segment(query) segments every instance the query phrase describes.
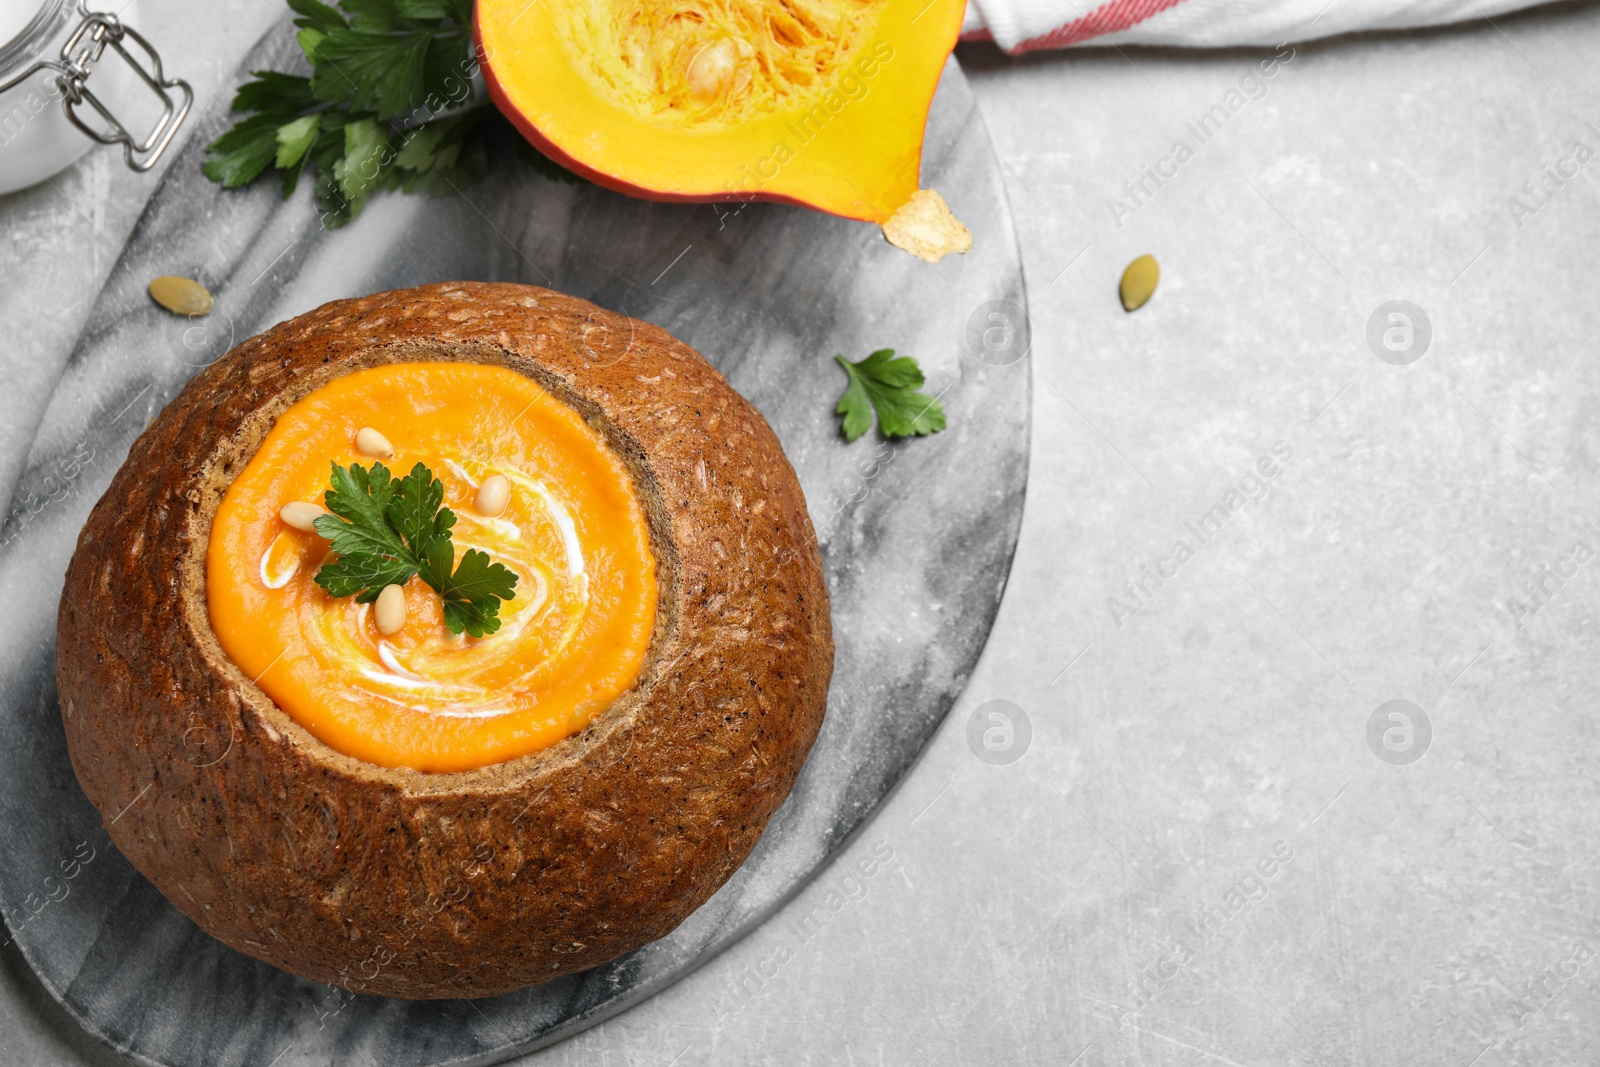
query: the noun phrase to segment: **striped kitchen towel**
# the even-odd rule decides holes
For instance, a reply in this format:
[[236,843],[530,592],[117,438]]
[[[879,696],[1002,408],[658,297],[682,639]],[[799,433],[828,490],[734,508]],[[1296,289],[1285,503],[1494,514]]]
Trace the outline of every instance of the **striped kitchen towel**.
[[968,0],[962,40],[994,40],[1006,53],[1017,54],[1086,43],[1096,45],[1168,45],[1202,47],[1253,45],[1269,46],[1364,30],[1394,30],[1486,18],[1531,5],[1529,0],[1112,0],[1096,5],[1095,0]]

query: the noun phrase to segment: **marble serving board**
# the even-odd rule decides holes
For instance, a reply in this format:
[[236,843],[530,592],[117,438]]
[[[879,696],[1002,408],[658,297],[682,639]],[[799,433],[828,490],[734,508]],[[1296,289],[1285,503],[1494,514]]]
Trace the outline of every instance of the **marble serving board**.
[[[445,199],[380,194],[352,226],[325,230],[304,190],[285,201],[272,186],[225,192],[199,175],[204,145],[226,126],[225,96],[199,122],[149,204],[97,302],[49,407],[0,538],[0,591],[14,612],[0,637],[0,908],[13,938],[44,985],[88,1031],[137,1062],[175,1067],[488,1064],[551,1043],[653,994],[748,932],[808,881],[896,785],[956,698],[978,659],[998,607],[1020,526],[1027,470],[1030,381],[1023,275],[998,166],[964,78],[952,60],[931,112],[923,182],[941,190],[975,234],[975,251],[930,267],[888,246],[873,227],[780,205],[662,205],[548,180],[514,159],[498,163],[486,180]],[[117,853],[69,767],[54,683],[55,604],[79,528],[143,427],[195,372],[254,332],[332,299],[448,279],[514,280],[552,286],[663,326],[707,355],[771,422],[800,476],[823,550],[838,652],[826,723],[795,790],[748,861],[714,897],[669,937],[597,969],[489,1001],[406,1002],[366,997],[295,978],[233,951],[198,931]],[[948,431],[913,441],[841,440],[832,408],[846,381],[832,355],[859,357],[881,346],[917,356],[950,418]],[[149,279],[168,272],[198,278],[217,295],[207,319],[174,318],[146,297]],[[238,71],[280,66],[294,53],[287,31],[265,36]]]

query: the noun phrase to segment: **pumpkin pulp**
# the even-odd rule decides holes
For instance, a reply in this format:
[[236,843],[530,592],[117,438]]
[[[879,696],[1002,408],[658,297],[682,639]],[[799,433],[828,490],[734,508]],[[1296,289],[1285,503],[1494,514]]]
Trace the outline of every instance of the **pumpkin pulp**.
[[[473,770],[543,749],[585,727],[638,679],[654,625],[657,589],[647,522],[626,465],[576,412],[533,381],[504,367],[458,362],[395,363],[351,372],[316,389],[284,412],[225,495],[213,522],[206,559],[206,597],[211,624],[225,652],[286,714],[336,751],[374,764],[438,772]],[[398,478],[420,461],[444,484],[444,505],[455,513],[455,558],[475,547],[518,575],[515,596],[500,605],[500,630],[480,638],[449,633],[439,597],[419,576],[405,583],[406,622],[394,635],[379,633],[371,606],[332,596],[313,582],[319,564],[333,556],[322,536],[293,529],[279,518],[279,508],[292,501],[323,502],[332,464],[374,463],[355,450],[356,431],[366,425],[380,430],[394,447],[394,457],[381,460]],[[511,480],[511,501],[499,516],[481,516],[474,507],[477,484],[495,472]]]
[[[596,182],[633,195],[670,200],[780,200],[879,224],[889,222],[918,194],[921,150],[928,108],[963,19],[963,0],[505,0],[477,0],[475,23],[482,69],[496,105],[547,155]],[[971,238],[952,215],[944,251],[965,251]]]

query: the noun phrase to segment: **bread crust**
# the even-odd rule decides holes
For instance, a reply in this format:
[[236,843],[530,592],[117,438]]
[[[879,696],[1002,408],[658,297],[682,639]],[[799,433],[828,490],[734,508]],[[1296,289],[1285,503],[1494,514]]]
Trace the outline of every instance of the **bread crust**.
[[[362,992],[411,999],[493,996],[599,964],[669,933],[733,874],[791,788],[823,719],[833,651],[822,561],[800,487],[769,425],[701,356],[660,329],[550,290],[509,284],[448,283],[330,303],[244,342],[194,378],[144,432],[85,524],[68,571],[58,618],[57,683],[73,768],[117,848],[189,918],[229,946],[295,974]],[[223,652],[208,621],[203,576],[210,527],[222,495],[284,409],[324,383],[355,368],[441,358],[505,365],[532,378],[577,409],[629,465],[650,525],[661,602],[641,680],[588,728],[546,750],[477,771],[433,774],[371,765],[333,751],[284,714]]]

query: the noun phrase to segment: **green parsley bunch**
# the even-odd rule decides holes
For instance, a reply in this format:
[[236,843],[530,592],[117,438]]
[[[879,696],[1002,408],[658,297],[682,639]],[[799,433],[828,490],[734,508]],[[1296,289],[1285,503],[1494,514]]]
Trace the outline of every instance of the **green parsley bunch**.
[[482,99],[474,99],[473,80],[478,66],[471,34],[472,0],[337,0],[337,7],[317,0],[289,0],[299,44],[312,69],[309,75],[262,70],[237,90],[231,110],[247,115],[209,146],[203,173],[230,189],[253,182],[271,167],[282,173],[285,199],[308,169],[316,173],[316,202],[325,225],[337,228],[357,215],[375,189],[395,189],[443,195],[479,180],[488,169],[488,138],[504,132],[546,176],[577,180],[530,148]]

